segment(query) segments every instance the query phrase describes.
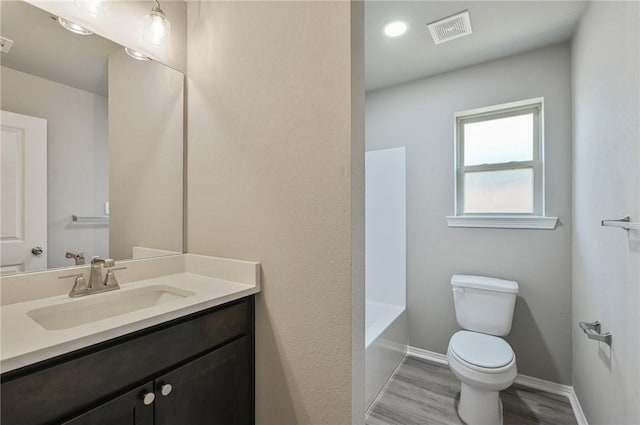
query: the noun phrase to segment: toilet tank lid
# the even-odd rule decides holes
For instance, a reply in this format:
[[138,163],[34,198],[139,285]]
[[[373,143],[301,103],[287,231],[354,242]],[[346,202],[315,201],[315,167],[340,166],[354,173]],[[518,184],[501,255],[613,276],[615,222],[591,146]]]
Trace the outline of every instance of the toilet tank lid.
[[518,283],[514,281],[481,276],[469,275],[453,275],[451,279],[451,286],[456,287],[469,288],[485,290],[497,292],[518,293],[519,291]]

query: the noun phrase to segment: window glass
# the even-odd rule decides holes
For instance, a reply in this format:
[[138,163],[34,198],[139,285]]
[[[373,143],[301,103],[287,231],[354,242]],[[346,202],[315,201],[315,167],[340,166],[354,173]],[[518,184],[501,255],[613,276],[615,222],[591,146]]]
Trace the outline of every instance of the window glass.
[[532,112],[527,114],[467,123],[463,123],[464,139],[464,166],[501,163],[515,161],[527,161],[533,159],[534,141],[534,117]]
[[464,213],[534,213],[534,189],[533,170],[528,168],[508,170],[469,172],[464,173]]

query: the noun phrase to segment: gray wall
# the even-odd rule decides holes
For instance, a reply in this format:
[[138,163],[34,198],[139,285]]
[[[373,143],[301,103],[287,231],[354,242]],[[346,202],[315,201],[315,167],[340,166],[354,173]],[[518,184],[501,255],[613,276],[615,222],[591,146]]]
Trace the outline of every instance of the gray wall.
[[[452,273],[477,274],[517,280],[520,285],[512,332],[507,338],[516,352],[519,373],[566,384],[571,382],[571,134],[571,70],[569,45],[565,43],[544,48],[367,94],[366,103],[366,150],[373,150],[401,146],[407,147],[408,274],[407,296],[410,346],[445,354],[450,336],[458,329],[449,281]],[[561,223],[556,230],[528,230],[448,228],[444,217],[453,214],[454,202],[454,112],[541,96],[545,98],[546,202],[548,215],[559,217]]]
[[132,247],[136,246],[171,251],[183,252],[183,94],[184,77],[180,72],[153,61],[138,61],[131,58],[122,50],[109,57],[109,149],[110,167],[109,171],[111,208],[109,244],[111,257],[115,259],[132,259]]
[[107,141],[107,98],[96,94],[2,66],[2,77],[1,108],[8,111],[47,119],[47,189],[48,203],[47,208],[48,268],[74,265],[73,261],[65,258],[66,251],[85,252],[87,259],[95,255],[104,257],[108,255],[109,227],[102,225],[82,225],[72,224],[71,215],[95,216],[104,215],[104,202],[108,201],[108,167],[109,163]]
[[262,263],[262,291],[256,299],[256,424],[346,424],[362,422],[363,403],[363,249],[363,183],[364,143],[361,126],[363,113],[361,49],[352,58],[352,26],[361,28],[362,7],[345,2],[188,2],[188,195],[187,210],[188,252],[258,261]]
[[[584,17],[573,43],[574,169],[573,295],[573,385],[590,424],[640,424],[640,232],[611,228],[604,228],[599,225],[601,219],[613,219],[628,215],[635,221],[640,220],[640,2],[592,2]],[[603,330],[613,333],[613,348],[587,339],[577,327],[578,321],[601,320]]]

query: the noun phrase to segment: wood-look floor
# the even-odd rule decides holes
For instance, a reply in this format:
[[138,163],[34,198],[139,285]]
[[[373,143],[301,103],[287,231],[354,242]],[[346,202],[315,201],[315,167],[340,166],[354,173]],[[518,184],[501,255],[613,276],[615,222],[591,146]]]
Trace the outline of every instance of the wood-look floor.
[[[434,364],[414,357],[407,356],[389,382],[383,393],[369,411],[366,420],[366,425],[462,425],[463,423],[456,413],[460,389],[460,383],[447,366]],[[501,393],[504,410],[504,425],[578,425],[569,402],[565,397],[514,385]]]

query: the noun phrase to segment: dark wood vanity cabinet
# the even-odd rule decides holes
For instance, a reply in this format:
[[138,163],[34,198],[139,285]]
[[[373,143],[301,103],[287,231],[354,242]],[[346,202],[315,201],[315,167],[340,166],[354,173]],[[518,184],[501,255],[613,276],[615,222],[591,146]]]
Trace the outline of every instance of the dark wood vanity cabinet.
[[128,425],[154,425],[154,409],[153,404],[145,405],[142,397],[153,392],[153,383],[148,384],[138,387],[112,399],[80,415],[73,419],[63,422],[64,425],[105,425],[109,424]]
[[3,425],[55,424],[76,425],[184,425],[232,424],[245,425],[254,423],[254,297],[248,297],[239,301],[182,318],[44,362],[2,375],[1,414]]

